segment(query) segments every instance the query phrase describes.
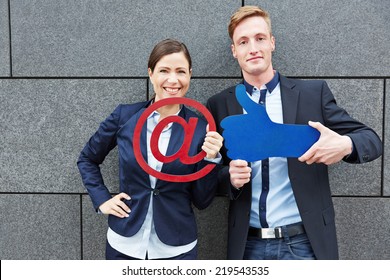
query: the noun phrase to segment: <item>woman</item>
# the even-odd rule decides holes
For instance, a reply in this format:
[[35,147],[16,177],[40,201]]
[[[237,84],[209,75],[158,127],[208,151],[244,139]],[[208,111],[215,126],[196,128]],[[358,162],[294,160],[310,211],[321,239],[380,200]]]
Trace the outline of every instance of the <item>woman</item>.
[[[109,215],[109,228],[107,234],[106,259],[197,259],[197,231],[195,219],[191,204],[200,209],[206,208],[211,202],[216,190],[216,168],[201,179],[191,182],[166,182],[147,174],[136,161],[133,146],[133,135],[137,121],[148,106],[154,102],[171,97],[184,97],[189,87],[192,72],[190,55],[185,45],[175,40],[167,39],[157,44],[150,55],[148,65],[148,73],[154,89],[155,96],[153,100],[129,105],[119,105],[109,117],[105,120],[83,149],[77,163],[85,186],[97,211]],[[158,171],[178,175],[192,174],[212,162],[217,163],[221,160],[219,153],[223,140],[221,135],[216,132],[206,132],[206,122],[184,106],[177,104],[171,104],[159,108],[148,117],[141,133],[141,149],[145,159],[150,167]],[[151,135],[158,122],[171,115],[178,115],[188,122],[189,118],[199,118],[189,150],[189,156],[197,155],[202,149],[206,154],[206,158],[198,163],[187,165],[181,163],[178,159],[172,162],[163,164],[156,159],[150,149]],[[120,177],[120,193],[112,198],[104,183],[99,167],[106,156],[116,145],[118,146]],[[184,138],[183,127],[175,123],[171,123],[164,128],[159,138],[159,151],[166,156],[172,155],[179,150]]]

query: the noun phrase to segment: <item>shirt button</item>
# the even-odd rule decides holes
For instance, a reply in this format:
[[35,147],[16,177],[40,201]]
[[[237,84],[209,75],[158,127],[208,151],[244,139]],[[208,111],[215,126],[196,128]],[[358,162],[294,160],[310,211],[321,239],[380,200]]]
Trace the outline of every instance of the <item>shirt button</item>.
[[154,189],[153,192],[153,193],[155,196],[159,195],[160,191],[158,189]]

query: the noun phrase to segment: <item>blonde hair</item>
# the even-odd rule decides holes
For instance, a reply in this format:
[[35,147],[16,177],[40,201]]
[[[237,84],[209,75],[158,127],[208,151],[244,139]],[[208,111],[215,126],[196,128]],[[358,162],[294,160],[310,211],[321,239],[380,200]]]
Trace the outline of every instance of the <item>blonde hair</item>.
[[272,34],[271,24],[271,20],[268,12],[256,6],[244,6],[240,8],[231,16],[231,18],[228,27],[228,32],[231,39],[233,39],[233,35],[234,31],[239,24],[245,19],[251,17],[258,16],[263,18],[267,24],[269,29],[270,34]]

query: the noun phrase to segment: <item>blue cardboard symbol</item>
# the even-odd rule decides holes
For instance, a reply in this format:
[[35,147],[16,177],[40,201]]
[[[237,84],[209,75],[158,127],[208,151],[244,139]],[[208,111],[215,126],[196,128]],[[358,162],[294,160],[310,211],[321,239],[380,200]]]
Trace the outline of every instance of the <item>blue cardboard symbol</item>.
[[271,157],[299,157],[305,153],[319,138],[320,132],[308,125],[303,125],[281,124],[272,122],[267,113],[265,107],[252,101],[246,92],[245,86],[241,84],[236,86],[236,97],[238,101],[248,114],[236,115],[227,117],[222,120],[221,125],[224,130],[223,135],[228,157],[232,159],[242,159],[249,162],[260,160]]

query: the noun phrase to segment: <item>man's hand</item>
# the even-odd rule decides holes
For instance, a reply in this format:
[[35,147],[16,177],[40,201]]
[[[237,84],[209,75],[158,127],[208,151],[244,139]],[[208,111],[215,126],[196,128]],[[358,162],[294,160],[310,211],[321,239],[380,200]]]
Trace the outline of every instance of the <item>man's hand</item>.
[[251,175],[251,169],[252,168],[248,167],[248,162],[247,162],[243,160],[232,160],[229,165],[230,180],[232,185],[236,188],[240,188],[250,181]]
[[130,200],[130,196],[125,193],[121,192],[123,193],[118,194],[102,204],[99,208],[102,213],[105,214],[110,214],[115,216],[121,218],[129,217],[129,213],[131,212],[130,208],[123,202],[123,199]]
[[308,151],[298,158],[301,162],[306,162],[307,164],[318,163],[323,163],[327,165],[339,162],[346,156],[352,153],[353,145],[352,141],[349,136],[344,136],[340,135],[326,127],[318,122],[311,122],[310,120],[309,125],[316,129],[320,132],[320,138]]

